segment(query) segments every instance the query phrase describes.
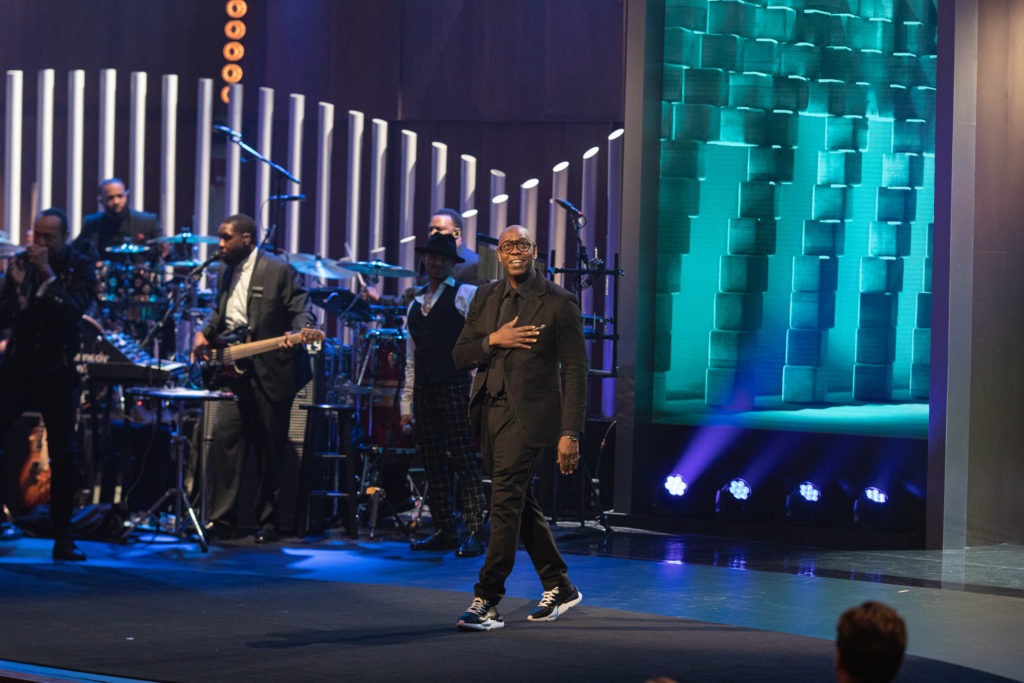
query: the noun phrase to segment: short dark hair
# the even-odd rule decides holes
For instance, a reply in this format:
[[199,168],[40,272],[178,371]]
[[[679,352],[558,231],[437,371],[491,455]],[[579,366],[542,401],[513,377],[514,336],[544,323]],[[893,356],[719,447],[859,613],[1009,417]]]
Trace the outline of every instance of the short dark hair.
[[56,217],[59,221],[61,233],[66,241],[69,231],[69,225],[66,213],[62,209],[53,207],[40,211],[40,216],[51,216]]
[[461,213],[452,208],[440,208],[431,215],[444,215],[450,217],[458,230],[461,232],[463,228],[463,223]]
[[104,188],[108,185],[115,183],[120,184],[125,187],[127,192],[127,187],[123,180],[115,176],[100,181],[98,185],[97,192],[101,194]]
[[224,218],[222,222],[231,225],[237,233],[246,233],[250,234],[255,242],[258,236],[258,229],[254,219],[248,215],[243,213],[239,213]]
[[894,609],[883,603],[875,601],[869,601],[845,611],[838,620],[836,641],[839,663],[854,680],[864,683],[880,683],[891,681],[896,675],[902,662],[907,642],[906,626],[904,620]]

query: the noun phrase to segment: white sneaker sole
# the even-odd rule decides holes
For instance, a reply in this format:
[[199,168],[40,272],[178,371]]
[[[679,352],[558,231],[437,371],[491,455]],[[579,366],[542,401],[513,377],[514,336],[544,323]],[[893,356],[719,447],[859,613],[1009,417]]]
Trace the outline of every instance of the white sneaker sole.
[[467,623],[460,620],[457,624],[457,629],[465,631],[486,631],[503,628],[505,622],[492,620],[479,624]]
[[577,605],[581,602],[583,597],[582,592],[577,589],[577,597],[556,607],[551,614],[545,617],[536,618],[529,616],[526,618],[531,621],[540,622],[554,621],[571,608]]

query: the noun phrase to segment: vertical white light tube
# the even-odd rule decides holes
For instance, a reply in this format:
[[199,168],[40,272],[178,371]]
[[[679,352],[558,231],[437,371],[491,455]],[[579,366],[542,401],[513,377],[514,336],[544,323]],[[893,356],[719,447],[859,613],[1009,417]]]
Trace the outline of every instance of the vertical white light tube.
[[100,73],[100,88],[98,146],[98,175],[95,186],[102,180],[107,179],[115,175],[114,163],[116,128],[116,69],[103,69]]
[[476,191],[477,161],[475,157],[464,153],[460,158],[460,166],[461,172],[460,185],[460,201],[459,210],[461,214],[469,211],[475,209],[476,195]]
[[[258,97],[258,120],[256,148],[262,155],[268,158],[272,158],[272,146],[274,103],[274,89],[265,87],[260,87]],[[271,169],[266,163],[256,163],[255,201],[258,212],[254,214],[259,225],[265,230],[269,230],[271,223],[271,218],[269,214],[270,207],[267,198],[270,194]],[[283,227],[278,225],[279,230]]]
[[[599,256],[603,257],[603,250],[597,249],[596,236],[596,221],[594,217],[597,205],[599,160],[599,148],[595,146],[586,151],[582,158],[582,175],[580,203],[578,207],[584,214],[586,222],[581,232],[581,238],[587,249],[587,256],[589,260],[595,258],[595,251],[600,251]],[[606,283],[606,279],[599,277],[593,279],[593,287],[585,289],[581,298],[581,305],[584,312],[595,312],[594,305],[595,292],[603,293]]]
[[[212,139],[213,85],[212,78],[199,79],[197,97],[196,148],[194,202],[192,221],[191,225],[193,234],[202,235],[210,235],[210,174]],[[208,257],[209,247],[203,243],[200,247],[200,258],[204,260]]]
[[506,175],[503,171],[495,169],[490,170],[490,189],[489,194],[492,199],[498,196],[506,193]]
[[131,77],[130,110],[130,138],[129,155],[130,159],[128,185],[131,190],[129,197],[129,208],[139,211],[144,210],[145,148],[146,117],[147,77],[146,72],[132,72]]
[[[535,240],[538,240],[537,225],[537,216],[539,196],[539,179],[534,178],[526,181],[520,185],[520,193],[519,224],[528,229]],[[545,246],[542,251],[550,250],[550,246]]]
[[65,208],[69,223],[70,235],[75,238],[80,232],[82,219],[84,135],[84,104],[85,74],[84,70],[74,70],[69,72],[68,87],[67,153],[66,160],[67,186]]
[[21,215],[23,109],[23,71],[11,70],[6,72],[5,153],[5,195],[4,200],[5,214],[3,227],[8,239],[16,243],[21,243]]
[[[548,267],[563,268],[575,262],[566,254],[567,234],[571,230],[567,221],[567,213],[560,205],[549,199],[549,250],[554,250],[554,260],[549,253]],[[563,161],[554,166],[552,170],[552,198],[562,198],[567,199],[568,191],[568,180],[569,162]],[[554,277],[554,281],[562,286],[566,286],[567,279],[564,274],[560,273]],[[575,238],[570,243],[575,252]]]
[[[608,269],[614,268],[615,258],[619,254],[621,234],[623,177],[624,129],[618,129],[608,136],[607,194],[606,245],[604,258]],[[604,416],[616,416],[616,379],[610,378],[602,381],[602,409]],[[608,280],[603,310],[606,317],[612,316],[615,311],[615,289],[613,280]],[[614,340],[605,340],[603,354],[605,369],[614,370]],[[618,322],[616,318],[613,330],[618,333]]]
[[346,237],[349,254],[353,259],[360,260],[360,246],[359,223],[361,176],[361,156],[364,133],[364,114],[350,109],[349,113],[349,140],[347,198],[346,217]]
[[[417,163],[417,134],[408,130],[401,130],[401,168],[399,218],[399,259],[398,264],[402,267],[411,270],[415,269],[415,233],[414,224],[415,174]],[[400,292],[412,284],[412,278],[404,278],[399,282]]]
[[[288,169],[293,175],[301,180],[300,172],[302,161],[302,148],[305,100],[304,96],[300,94],[291,94],[289,98],[288,160]],[[297,254],[300,250],[299,235],[301,202],[289,202],[286,211],[286,235],[283,242],[289,252]],[[288,192],[294,194],[300,192],[300,184],[289,181],[288,186]]]
[[372,122],[371,147],[369,229],[370,231],[369,254],[370,259],[387,260],[384,244],[383,221],[385,194],[387,141],[388,125],[386,121],[374,118]]
[[431,176],[432,180],[431,191],[431,203],[428,209],[430,213],[446,206],[446,198],[447,154],[447,145],[439,142],[432,142],[432,161]]
[[501,232],[508,226],[508,206],[509,196],[506,194],[500,194],[492,197],[490,208],[490,235],[496,239],[500,237]]
[[177,127],[178,87],[178,76],[171,74],[165,74],[162,79],[163,101],[161,125],[161,150],[162,156],[160,185],[161,189],[159,215],[166,236],[175,234],[177,222],[175,213],[176,191]]
[[462,235],[464,244],[472,251],[476,251],[476,239],[478,228],[479,210],[472,209],[462,213],[463,226]]
[[45,69],[38,72],[36,158],[37,165],[36,188],[38,200],[34,210],[38,211],[52,206],[53,137],[54,75],[54,69]]
[[[224,216],[232,215],[239,212],[240,196],[241,151],[238,145],[230,139],[225,138],[225,201]],[[243,105],[244,99],[244,86],[239,83],[230,85],[227,121],[227,127],[241,134]]]
[[[329,245],[329,225],[331,166],[331,160],[333,152],[333,139],[335,119],[334,104],[320,102],[318,106],[317,161],[316,199],[315,238],[315,253],[321,256],[326,256]],[[345,255],[341,253],[332,253],[333,257],[339,258]]]

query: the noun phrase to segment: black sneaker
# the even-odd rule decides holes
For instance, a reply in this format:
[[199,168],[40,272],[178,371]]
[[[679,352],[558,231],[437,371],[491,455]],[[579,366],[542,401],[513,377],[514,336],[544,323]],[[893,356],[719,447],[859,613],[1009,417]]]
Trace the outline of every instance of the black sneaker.
[[494,604],[479,597],[474,597],[470,607],[458,618],[457,627],[461,630],[472,630],[487,631],[504,627],[504,622]]
[[556,587],[543,593],[537,607],[526,617],[532,621],[554,621],[569,609],[581,602],[582,594],[576,587],[571,584],[567,586]]

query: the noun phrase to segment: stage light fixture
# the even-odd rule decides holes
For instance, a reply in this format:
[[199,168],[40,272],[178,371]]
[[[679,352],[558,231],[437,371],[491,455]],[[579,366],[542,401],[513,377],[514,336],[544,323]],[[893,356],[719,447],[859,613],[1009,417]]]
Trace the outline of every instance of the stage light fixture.
[[672,474],[667,477],[663,486],[670,495],[679,497],[685,495],[688,485],[680,474]]
[[879,488],[871,486],[864,489],[853,504],[853,520],[856,525],[864,529],[877,530],[883,530],[889,526],[889,516],[888,511],[889,496]]
[[785,503],[786,507],[785,512],[787,520],[798,523],[812,523],[820,521],[822,516],[822,494],[820,488],[812,482],[804,481],[799,484],[787,495]]
[[748,518],[751,514],[751,507],[752,487],[745,479],[737,477],[732,479],[718,490],[716,494],[716,503],[715,507],[716,513],[723,517],[738,518]]

